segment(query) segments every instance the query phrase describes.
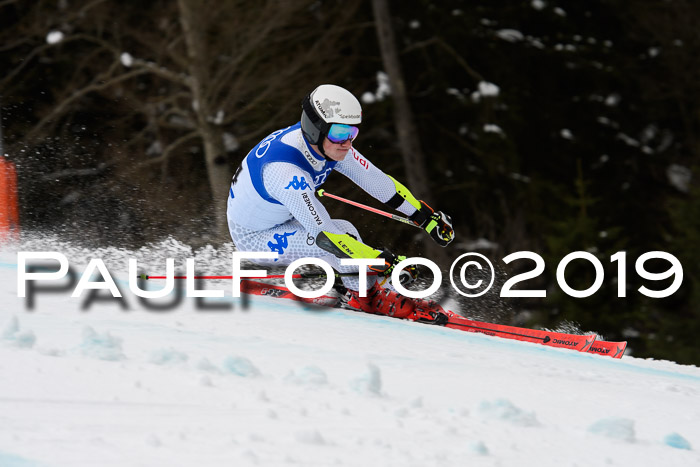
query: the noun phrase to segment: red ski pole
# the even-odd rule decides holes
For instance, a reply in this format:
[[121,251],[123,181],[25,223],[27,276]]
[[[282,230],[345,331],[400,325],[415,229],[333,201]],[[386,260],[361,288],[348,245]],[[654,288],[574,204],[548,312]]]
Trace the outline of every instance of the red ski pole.
[[320,197],[328,197],[354,206],[389,218],[403,223],[414,227],[421,228],[420,226],[416,224],[408,218],[397,215],[380,210],[333,194],[327,193],[324,189],[320,189],[315,192]]

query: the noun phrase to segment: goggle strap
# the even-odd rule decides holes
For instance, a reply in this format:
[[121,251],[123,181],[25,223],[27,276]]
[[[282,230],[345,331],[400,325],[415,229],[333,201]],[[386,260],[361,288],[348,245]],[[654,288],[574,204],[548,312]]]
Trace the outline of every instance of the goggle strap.
[[317,114],[312,105],[310,101],[310,96],[303,99],[302,104],[303,109],[307,115],[311,120],[313,124],[317,124],[317,122],[321,119]]

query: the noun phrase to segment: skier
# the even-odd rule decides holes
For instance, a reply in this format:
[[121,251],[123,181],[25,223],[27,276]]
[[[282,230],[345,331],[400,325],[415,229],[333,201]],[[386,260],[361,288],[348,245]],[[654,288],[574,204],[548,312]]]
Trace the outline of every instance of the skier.
[[[391,276],[394,267],[403,257],[364,244],[356,228],[346,220],[332,219],[314,194],[333,170],[340,172],[377,200],[406,215],[429,234],[443,248],[453,240],[454,234],[450,216],[434,210],[422,200],[417,200],[405,186],[376,167],[353,146],[362,118],[361,105],[352,93],[337,85],[325,84],[319,86],[303,99],[301,120],[294,125],[275,131],[266,137],[249,152],[233,176],[228,198],[227,217],[232,240],[238,250],[255,252],[272,251],[279,255],[277,260],[255,260],[261,265],[286,265],[299,258],[314,257],[324,260],[341,273],[358,271],[358,266],[341,266],[340,258],[383,258],[385,265],[369,267],[379,275],[368,276],[368,290],[365,298],[359,295],[359,277],[343,276],[347,305],[357,310],[443,325],[449,313],[433,302],[408,298],[397,293],[387,280],[376,280]],[[415,278],[416,269],[406,268],[401,274],[410,274],[409,280]]]

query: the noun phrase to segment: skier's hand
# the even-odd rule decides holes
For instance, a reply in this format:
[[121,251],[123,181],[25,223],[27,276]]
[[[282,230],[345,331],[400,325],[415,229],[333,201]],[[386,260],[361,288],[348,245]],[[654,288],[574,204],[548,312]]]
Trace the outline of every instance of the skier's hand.
[[441,211],[435,211],[423,201],[419,200],[421,208],[409,218],[425,230],[432,237],[435,242],[444,247],[448,245],[454,238],[454,232],[451,217]]
[[[405,256],[395,255],[388,250],[384,249],[378,257],[385,260],[384,265],[373,266],[369,266],[370,270],[377,272],[380,277],[390,277],[395,267],[398,263],[406,258]],[[418,276],[418,268],[414,265],[410,265],[402,269],[399,276],[399,281],[402,285],[406,285],[416,280]]]

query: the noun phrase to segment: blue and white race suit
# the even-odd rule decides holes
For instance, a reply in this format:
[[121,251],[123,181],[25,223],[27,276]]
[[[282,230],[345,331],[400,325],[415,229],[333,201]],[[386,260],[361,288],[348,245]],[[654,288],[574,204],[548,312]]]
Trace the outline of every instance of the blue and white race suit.
[[[228,197],[227,218],[232,240],[239,251],[267,252],[271,251],[279,253],[278,260],[256,260],[257,263],[268,265],[286,265],[299,258],[314,257],[323,259],[339,272],[357,272],[357,267],[341,266],[339,258],[318,247],[315,242],[316,236],[322,231],[338,234],[351,234],[361,241],[358,231],[349,221],[338,219],[332,219],[325,208],[315,196],[315,192],[326,180],[332,171],[338,171],[380,202],[385,203],[396,196],[397,190],[393,180],[375,166],[358,151],[352,147],[341,162],[329,161],[312,149],[303,136],[299,122],[297,124],[271,133],[249,152],[234,176]],[[396,209],[406,215],[412,215],[417,211],[410,203],[404,200]],[[344,286],[357,291],[358,279],[350,277],[343,277]],[[373,282],[370,277],[369,287]]]

